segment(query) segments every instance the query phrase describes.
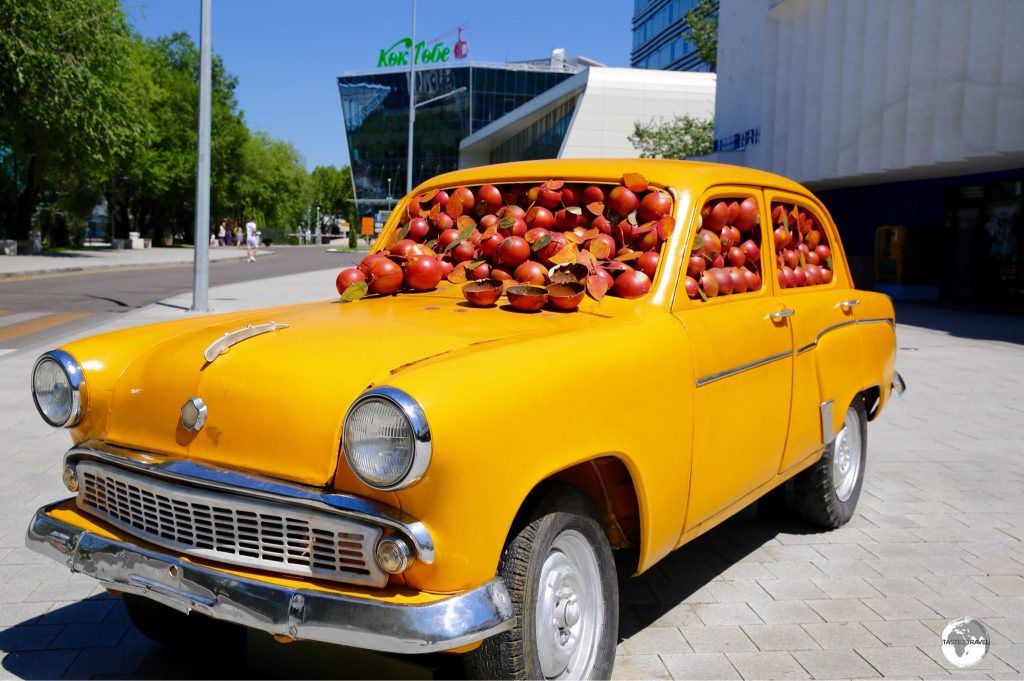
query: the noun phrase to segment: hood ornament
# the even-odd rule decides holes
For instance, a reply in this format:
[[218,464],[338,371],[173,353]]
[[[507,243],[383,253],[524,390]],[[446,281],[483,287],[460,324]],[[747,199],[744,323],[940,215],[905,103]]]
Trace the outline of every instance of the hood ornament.
[[204,358],[209,363],[228,350],[231,346],[248,339],[261,334],[287,328],[288,324],[271,322],[265,324],[249,325],[241,329],[227,333],[209,345],[204,351]]
[[202,429],[205,424],[208,412],[207,407],[201,398],[193,396],[187,400],[180,410],[180,421],[183,428],[188,432],[195,433]]

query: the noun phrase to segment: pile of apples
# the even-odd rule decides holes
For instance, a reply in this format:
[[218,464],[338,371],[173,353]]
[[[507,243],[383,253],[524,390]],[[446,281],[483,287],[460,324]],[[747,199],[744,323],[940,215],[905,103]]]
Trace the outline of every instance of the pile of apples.
[[512,183],[428,191],[409,200],[389,246],[365,257],[356,268],[345,269],[337,276],[337,290],[344,300],[355,300],[367,294],[388,295],[404,291],[427,291],[435,288],[444,280],[454,283],[492,279],[502,282],[503,288],[517,284],[544,286],[551,284],[551,273],[560,266],[582,265],[580,282],[595,301],[607,294],[630,299],[647,295],[658,267],[662,246],[675,228],[672,197],[665,191],[651,186],[641,174],[627,173],[618,185],[573,183],[555,179],[538,184]]
[[831,251],[824,232],[817,228],[814,217],[794,204],[774,202],[772,206],[773,238],[776,253],[777,275],[780,288],[791,288],[831,283],[833,277]]
[[706,300],[713,297],[758,290],[761,286],[761,238],[759,206],[753,198],[725,198],[708,201],[702,208],[700,227],[692,243],[685,281],[686,292],[689,298]]

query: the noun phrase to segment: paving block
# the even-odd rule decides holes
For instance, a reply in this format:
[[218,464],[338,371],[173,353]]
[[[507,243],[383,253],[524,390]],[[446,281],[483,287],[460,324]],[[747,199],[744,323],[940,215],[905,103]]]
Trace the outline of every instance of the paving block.
[[619,645],[626,654],[633,655],[677,653],[683,653],[692,651],[679,629],[674,627],[648,627],[630,636]]
[[774,601],[755,602],[748,604],[766,624],[796,624],[816,622],[822,622],[821,617],[803,601],[796,600]]
[[798,625],[774,625],[745,625],[741,628],[755,644],[760,651],[786,651],[819,649],[818,645],[808,633]]
[[828,649],[850,649],[862,647],[880,646],[883,644],[874,633],[874,627],[882,622],[872,622],[867,625],[856,622],[820,622],[803,624],[802,628],[810,635],[821,648]]
[[935,612],[913,596],[891,596],[884,598],[862,599],[863,604],[887,620],[900,620],[929,618],[937,616]]
[[723,626],[687,626],[680,629],[684,637],[694,651],[699,652],[722,652],[745,651],[756,651],[757,647],[740,626],[730,625]]
[[778,579],[774,580],[758,580],[758,584],[776,600],[811,599],[818,599],[825,598],[826,594],[819,589],[811,579]]
[[719,625],[761,624],[763,622],[746,603],[710,603],[708,604],[697,604],[693,606],[695,613],[700,617],[701,621],[710,626]]
[[854,679],[877,678],[881,675],[854,650],[807,650],[793,652],[794,656],[801,666],[809,672],[814,679]]
[[736,652],[728,654],[728,658],[745,679],[808,679],[812,677],[789,652]]
[[860,600],[852,599],[839,599],[835,600],[815,600],[805,602],[827,622],[865,622],[875,620],[882,620],[881,616],[863,604]]
[[706,680],[731,679],[739,679],[744,678],[726,655],[722,653],[690,653],[686,654],[672,654],[660,656],[673,679]]
[[916,647],[904,646],[878,648],[858,648],[857,653],[884,676],[901,678],[912,677],[934,678],[946,672],[933,660]]

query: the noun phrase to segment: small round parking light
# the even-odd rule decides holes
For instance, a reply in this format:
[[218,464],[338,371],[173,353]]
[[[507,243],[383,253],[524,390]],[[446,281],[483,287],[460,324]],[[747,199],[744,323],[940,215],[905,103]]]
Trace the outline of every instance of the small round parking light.
[[62,480],[66,488],[71,492],[78,492],[79,486],[75,469],[71,466],[66,465],[63,469],[62,476]]
[[377,562],[383,570],[391,574],[398,574],[406,570],[413,562],[412,552],[406,541],[400,537],[386,537],[379,542],[376,551]]

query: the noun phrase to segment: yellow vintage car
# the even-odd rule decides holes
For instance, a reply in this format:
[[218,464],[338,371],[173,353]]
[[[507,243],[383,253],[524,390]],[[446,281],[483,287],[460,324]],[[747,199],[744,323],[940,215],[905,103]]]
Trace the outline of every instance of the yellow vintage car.
[[[866,426],[905,385],[895,369],[894,310],[888,297],[854,288],[837,230],[824,206],[803,186],[773,174],[732,166],[691,162],[626,159],[521,162],[456,171],[424,183],[398,205],[361,274],[353,272],[345,295],[324,302],[187,319],[86,338],[40,356],[31,378],[34,403],[49,425],[68,428],[73,444],[64,457],[63,482],[74,497],[39,508],[29,526],[27,545],[122,594],[135,626],[156,640],[171,641],[215,620],[263,630],[283,641],[305,639],[400,653],[462,652],[469,673],[485,677],[608,678],[612,669],[619,620],[614,552],[624,549],[636,574],[784,483],[795,510],[820,527],[838,527],[853,515],[865,472]],[[464,299],[463,285],[483,264],[498,293],[512,298],[512,279],[531,281],[548,303],[557,303],[554,285],[588,293],[573,305],[526,312],[506,303],[476,305]],[[427,291],[390,291],[394,265],[373,266],[374,258],[411,269],[413,250],[445,264],[446,278]],[[361,348],[356,362],[314,359],[309,349]],[[530,244],[525,262],[540,262],[519,274],[520,242]]]

